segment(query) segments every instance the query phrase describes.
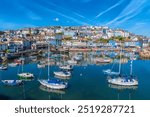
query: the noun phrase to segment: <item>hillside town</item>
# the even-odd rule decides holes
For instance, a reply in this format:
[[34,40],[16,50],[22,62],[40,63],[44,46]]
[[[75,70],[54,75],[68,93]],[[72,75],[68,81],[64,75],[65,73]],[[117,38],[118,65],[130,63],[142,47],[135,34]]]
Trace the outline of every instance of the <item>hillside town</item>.
[[7,54],[11,54],[12,56],[18,53],[25,52],[33,52],[41,50],[43,50],[48,47],[47,46],[47,42],[49,42],[53,48],[53,49],[57,50],[61,50],[76,51],[81,51],[104,50],[111,49],[116,50],[118,47],[123,46],[125,50],[126,49],[130,51],[135,51],[139,52],[142,57],[150,58],[150,52],[148,51],[150,46],[150,38],[144,36],[138,35],[136,35],[127,31],[120,29],[112,29],[108,27],[104,26],[76,26],[68,27],[55,26],[51,27],[47,27],[31,28],[27,28],[16,30],[14,30],[0,31],[0,55],[2,56],[7,53]]

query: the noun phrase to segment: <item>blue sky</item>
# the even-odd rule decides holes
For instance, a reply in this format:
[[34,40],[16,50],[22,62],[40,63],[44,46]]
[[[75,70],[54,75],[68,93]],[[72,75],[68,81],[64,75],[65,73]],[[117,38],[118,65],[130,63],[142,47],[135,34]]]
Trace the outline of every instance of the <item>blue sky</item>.
[[150,36],[150,28],[149,30],[150,22],[150,4],[149,0],[0,0],[1,4],[0,5],[0,28],[1,30],[10,29],[14,29],[26,27],[43,26],[59,25],[66,26],[92,25],[99,25],[106,26],[104,25],[114,28],[122,28],[128,30],[137,34],[141,34],[143,35]]

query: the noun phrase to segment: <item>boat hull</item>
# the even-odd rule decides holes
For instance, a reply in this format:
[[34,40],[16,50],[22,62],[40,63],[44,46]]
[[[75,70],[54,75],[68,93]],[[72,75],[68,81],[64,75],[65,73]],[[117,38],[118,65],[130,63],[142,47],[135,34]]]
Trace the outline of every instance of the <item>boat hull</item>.
[[54,75],[60,77],[64,78],[68,78],[71,77],[71,73],[67,74],[65,74],[61,72],[54,72]]
[[116,85],[125,86],[137,86],[138,84],[139,83],[135,80],[132,81],[134,82],[125,82],[121,79],[108,79],[108,83]]
[[47,80],[39,80],[40,84],[46,87],[51,89],[55,89],[60,90],[58,89],[63,89],[67,88],[67,85],[63,84],[60,84],[48,83]]

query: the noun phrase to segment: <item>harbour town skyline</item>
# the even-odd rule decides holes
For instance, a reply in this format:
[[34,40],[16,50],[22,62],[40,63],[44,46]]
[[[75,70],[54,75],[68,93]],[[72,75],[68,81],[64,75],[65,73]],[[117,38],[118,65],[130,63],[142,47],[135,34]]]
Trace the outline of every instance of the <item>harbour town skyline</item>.
[[[118,0],[120,1],[112,0],[106,0],[108,1],[100,0],[60,0],[48,0],[50,1],[44,0],[29,0],[31,1],[27,0],[26,1],[22,0],[16,0],[12,1],[8,0],[4,0],[6,1],[1,1],[0,8],[1,9],[0,14],[1,17],[0,22],[0,26],[1,24],[0,30],[19,29],[21,29],[25,27],[29,27],[54,26],[82,26],[84,25],[91,26],[95,25],[100,26],[100,25],[104,26],[108,26],[114,28],[119,28],[127,30],[130,32],[140,35],[150,36],[150,33],[148,29],[148,25],[150,21],[149,14],[149,9],[150,3],[146,0],[141,0],[143,1],[137,0]],[[5,6],[7,5],[8,7]]]

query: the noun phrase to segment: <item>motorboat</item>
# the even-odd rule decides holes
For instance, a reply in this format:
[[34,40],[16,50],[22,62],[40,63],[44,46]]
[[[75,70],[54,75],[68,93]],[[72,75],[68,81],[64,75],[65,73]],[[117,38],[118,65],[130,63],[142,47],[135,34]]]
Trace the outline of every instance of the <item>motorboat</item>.
[[106,69],[108,70],[103,70],[103,73],[109,75],[119,75],[119,72],[115,72],[110,69]]
[[21,85],[23,82],[22,80],[2,80],[2,83],[6,85],[11,86]]
[[0,70],[7,70],[8,67],[6,66],[0,66]]
[[44,64],[39,63],[38,65],[37,63],[37,67],[40,68],[45,68],[47,66]]
[[57,72],[54,72],[54,75],[59,77],[66,78],[71,77],[71,72],[67,71],[61,71]]

